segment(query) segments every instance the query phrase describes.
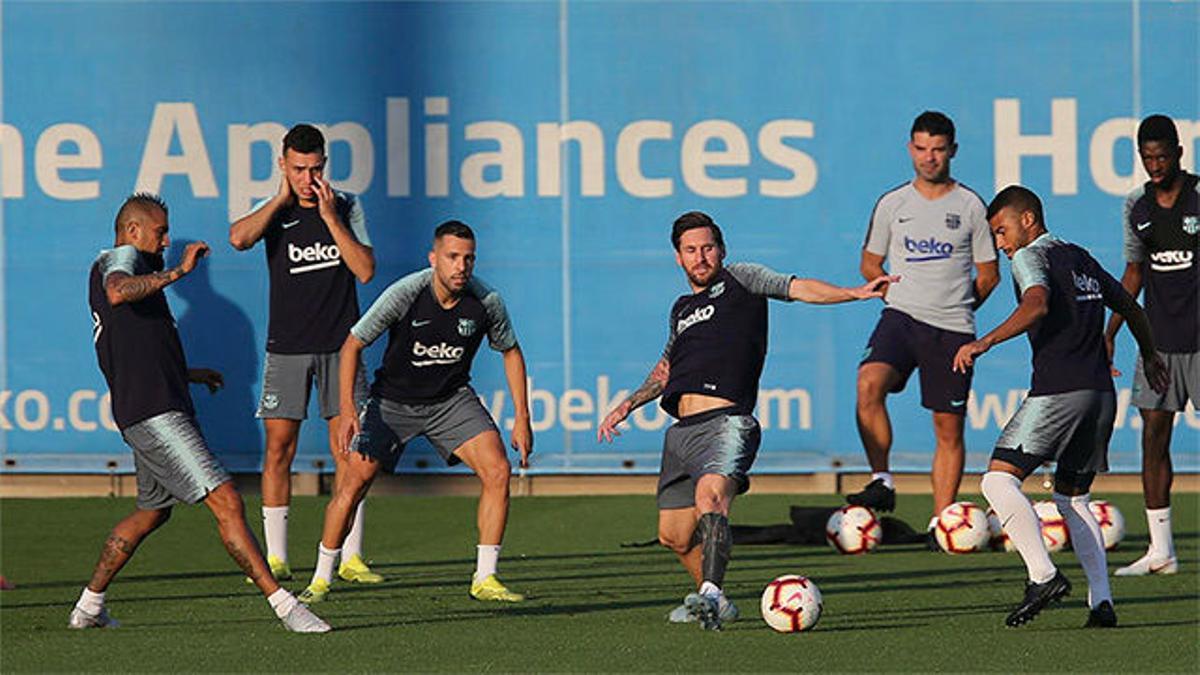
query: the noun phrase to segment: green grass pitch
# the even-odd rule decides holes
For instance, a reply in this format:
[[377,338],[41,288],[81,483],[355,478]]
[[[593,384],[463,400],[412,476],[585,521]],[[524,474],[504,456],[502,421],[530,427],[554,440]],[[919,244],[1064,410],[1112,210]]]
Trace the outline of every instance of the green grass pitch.
[[[1197,566],[1200,518],[1197,494],[1174,498],[1175,530],[1181,564],[1178,576],[1112,579],[1121,628],[1084,631],[1086,582],[1071,552],[1053,556],[1075,585],[1073,595],[1020,630],[1003,628],[1003,617],[1022,593],[1023,567],[1015,554],[991,553],[952,557],[908,546],[886,547],[863,557],[841,557],[826,547],[736,546],[726,585],[744,616],[721,633],[705,633],[694,625],[667,625],[665,615],[690,588],[673,555],[659,548],[621,549],[620,542],[652,538],[656,514],[652,497],[515,498],[500,569],[502,580],[532,598],[522,606],[498,607],[470,601],[466,589],[474,561],[474,500],[465,498],[373,497],[367,512],[367,554],[388,581],[373,587],[339,584],[317,611],[337,629],[325,636],[289,635],[225,555],[206,508],[180,506],[169,523],[147,541],[109,590],[109,610],[124,624],[119,630],[68,631],[66,619],[110,526],[132,506],[128,499],[3,500],[0,569],[18,588],[0,593],[0,671],[53,671],[272,671],[1041,671],[1074,672],[1195,671],[1200,667],[1200,586]],[[802,573],[816,581],[824,595],[825,613],[814,631],[791,635],[773,633],[758,617],[759,595],[767,582],[781,573]],[[289,587],[298,593],[311,573],[324,498],[297,498],[291,514],[291,561],[298,577]],[[735,503],[734,524],[786,523],[789,504],[836,505],[837,496],[748,496]],[[1138,495],[1113,498],[1126,516],[1129,532],[1121,548],[1109,555],[1110,570],[1135,558],[1145,549],[1146,526]],[[915,525],[924,522],[928,497],[901,497],[899,515]],[[258,502],[248,500],[248,513],[257,514]]]

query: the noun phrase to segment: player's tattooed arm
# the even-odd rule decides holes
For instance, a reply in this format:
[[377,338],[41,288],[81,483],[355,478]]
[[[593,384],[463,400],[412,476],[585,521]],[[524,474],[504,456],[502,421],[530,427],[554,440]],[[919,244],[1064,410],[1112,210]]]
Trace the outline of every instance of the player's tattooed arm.
[[110,305],[115,306],[120,304],[140,301],[159,291],[191,272],[197,264],[200,258],[204,257],[210,251],[208,245],[201,241],[191,242],[186,248],[179,265],[169,270],[152,272],[147,274],[134,275],[119,271],[112,271],[106,276],[104,284],[107,297]]
[[664,355],[656,364],[641,386],[630,396],[609,413],[598,429],[597,439],[612,441],[613,437],[619,434],[618,425],[622,422],[637,408],[659,397],[667,384],[669,377],[669,362]]
[[139,275],[130,275],[123,272],[113,272],[109,274],[105,283],[105,289],[110,305],[114,306],[124,303],[140,301],[171,284],[182,276],[178,268]]

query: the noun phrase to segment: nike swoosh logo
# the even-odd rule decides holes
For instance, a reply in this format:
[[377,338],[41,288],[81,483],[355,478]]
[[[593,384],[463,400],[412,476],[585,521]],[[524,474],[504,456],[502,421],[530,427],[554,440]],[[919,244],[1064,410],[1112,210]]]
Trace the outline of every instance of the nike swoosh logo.
[[950,402],[950,405],[955,407],[964,405],[966,402],[965,398],[964,400],[954,400]]
[[299,224],[301,220],[297,219],[289,222],[281,223],[281,226],[284,230],[294,226]]
[[417,328],[431,323],[431,320],[417,321],[419,320],[413,320],[411,323],[412,327]]
[[901,223],[905,223],[910,221],[913,220],[913,217],[902,217],[897,220]]
[[1155,574],[1167,568],[1172,564],[1168,561],[1156,566],[1150,566],[1148,570],[1150,574]]
[[1148,222],[1140,223],[1136,225],[1138,232],[1146,229],[1152,225],[1152,222]]

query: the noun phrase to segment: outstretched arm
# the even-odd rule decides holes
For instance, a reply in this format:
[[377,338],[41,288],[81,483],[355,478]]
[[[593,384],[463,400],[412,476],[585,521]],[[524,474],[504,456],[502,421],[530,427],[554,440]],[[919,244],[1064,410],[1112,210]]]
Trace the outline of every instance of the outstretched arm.
[[820,280],[812,279],[793,278],[788,285],[788,296],[790,300],[816,304],[832,304],[865,299],[883,297],[887,285],[900,281],[899,275],[879,275],[862,286],[851,288],[836,286]]
[[167,270],[138,275],[133,275],[116,270],[108,274],[104,283],[106,295],[110,305],[114,307],[123,303],[137,302],[157,292],[191,272],[195,267],[199,259],[205,256],[209,251],[208,245],[201,241],[191,243],[186,247],[181,262],[177,267]]
[[533,451],[533,438],[527,392],[526,363],[518,344],[503,352],[503,363],[507,382],[514,405],[515,412],[514,425],[511,436],[511,447],[521,453],[520,466],[526,469],[529,465],[528,457]]
[[339,414],[337,420],[337,448],[340,452],[349,453],[350,444],[354,437],[361,430],[356,403],[354,399],[355,380],[362,352],[367,345],[351,333],[344,342],[340,350],[338,378],[339,394]]
[[635,410],[641,406],[657,398],[663,391],[669,378],[669,362],[664,355],[655,365],[641,386],[630,396],[609,413],[598,428],[597,437],[598,441],[612,441],[614,436],[619,435],[618,425],[622,422]]
[[993,346],[1025,332],[1045,316],[1049,308],[1049,292],[1045,286],[1035,285],[1030,287],[1022,294],[1020,303],[1005,321],[983,337],[960,347],[955,356],[952,367],[954,371],[965,373],[973,364],[975,358],[985,353]]

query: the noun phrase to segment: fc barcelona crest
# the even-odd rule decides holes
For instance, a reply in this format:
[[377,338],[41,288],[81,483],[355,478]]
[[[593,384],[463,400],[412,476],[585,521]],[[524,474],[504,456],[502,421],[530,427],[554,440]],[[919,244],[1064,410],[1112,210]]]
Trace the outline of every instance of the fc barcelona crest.
[[474,334],[477,328],[476,323],[473,319],[467,318],[460,318],[458,322],[458,326],[457,328],[460,335],[464,337],[468,337]]
[[1185,216],[1182,220],[1182,228],[1187,235],[1196,235],[1200,230],[1200,216],[1192,215],[1190,216]]
[[946,227],[951,230],[957,230],[961,225],[961,219],[959,214],[949,213],[946,214],[945,223]]

